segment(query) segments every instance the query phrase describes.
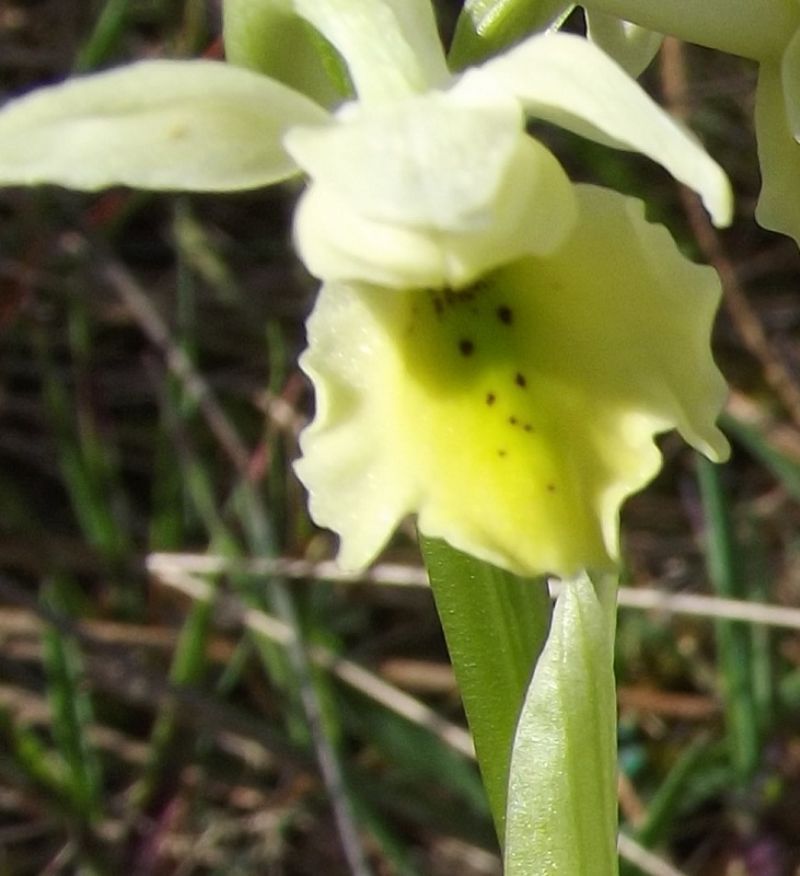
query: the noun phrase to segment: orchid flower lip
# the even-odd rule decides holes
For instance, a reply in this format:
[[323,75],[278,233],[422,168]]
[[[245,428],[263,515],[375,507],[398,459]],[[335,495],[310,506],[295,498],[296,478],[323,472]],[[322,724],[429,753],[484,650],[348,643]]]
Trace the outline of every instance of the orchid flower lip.
[[300,361],[315,387],[318,401],[316,419],[302,437],[297,473],[309,491],[312,517],[341,536],[340,564],[359,570],[375,557],[401,519],[416,513],[420,531],[517,574],[569,576],[586,567],[609,569],[619,560],[618,513],[621,502],[653,477],[662,461],[653,436],[676,426],[695,447],[722,458],[728,446],[713,421],[725,397],[725,384],[712,362],[707,338],[721,289],[715,273],[685,260],[664,228],[645,222],[641,203],[591,187],[578,186],[578,221],[565,242],[549,255],[521,257],[488,273],[460,291],[413,287],[387,294],[385,287],[357,282],[326,282],[308,326],[309,348]]

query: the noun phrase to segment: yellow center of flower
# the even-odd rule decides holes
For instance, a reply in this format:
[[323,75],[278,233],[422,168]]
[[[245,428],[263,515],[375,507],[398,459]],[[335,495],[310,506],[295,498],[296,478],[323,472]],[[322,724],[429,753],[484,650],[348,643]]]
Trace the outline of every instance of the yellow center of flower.
[[[537,315],[537,299],[556,290],[514,287],[501,270],[464,290],[423,290],[409,294],[401,360],[409,380],[398,381],[395,390],[417,436],[414,465],[430,493],[430,503],[420,511],[423,528],[428,532],[453,521],[491,549],[507,555],[509,540],[517,543],[522,567],[526,550],[536,551],[541,563],[542,544],[558,545],[570,554],[573,546],[584,563],[588,553],[596,564],[608,563],[608,553],[595,518],[579,510],[587,505],[577,499],[593,487],[579,460],[571,458],[568,437],[571,388],[562,384],[552,372],[553,338],[544,337]],[[551,557],[552,568],[563,568],[579,558],[561,555]],[[552,538],[557,531],[572,533],[572,537]]]

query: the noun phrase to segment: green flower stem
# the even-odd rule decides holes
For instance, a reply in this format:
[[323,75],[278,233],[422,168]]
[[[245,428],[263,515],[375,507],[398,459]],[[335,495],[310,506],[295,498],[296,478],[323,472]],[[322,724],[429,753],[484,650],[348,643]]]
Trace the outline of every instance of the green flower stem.
[[435,600],[475,744],[476,752],[500,842],[505,835],[506,799],[512,738],[532,668],[544,644],[550,621],[551,603],[545,580],[518,577],[452,548],[443,541],[423,537],[422,546]]
[[752,0],[654,0],[589,0],[583,6],[624,19],[661,33],[671,34],[683,40],[756,60],[780,56],[788,40],[797,28],[800,15],[795,0],[773,0],[769,3]]

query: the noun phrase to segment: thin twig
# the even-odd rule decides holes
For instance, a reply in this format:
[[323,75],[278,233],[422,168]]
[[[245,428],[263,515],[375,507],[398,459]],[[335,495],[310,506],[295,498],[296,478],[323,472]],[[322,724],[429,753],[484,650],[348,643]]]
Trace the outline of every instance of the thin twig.
[[102,275],[120,297],[148,339],[162,354],[170,371],[180,380],[186,392],[198,406],[215,438],[240,474],[246,475],[251,455],[222,409],[212,389],[195,369],[186,353],[173,341],[168,327],[146,294],[130,273],[118,263],[108,258],[103,260],[101,270]]
[[[147,567],[153,575],[168,577],[180,571],[195,574],[251,574],[255,576],[278,575],[294,580],[324,580],[347,584],[378,584],[388,586],[426,588],[428,584],[426,572],[420,567],[389,563],[379,564],[360,574],[344,573],[333,560],[314,563],[305,560],[279,559],[228,560],[222,557],[196,554],[153,553],[147,557]],[[621,608],[657,611],[663,613],[732,620],[800,631],[800,609],[757,602],[690,593],[672,593],[659,588],[656,581],[652,586],[619,587],[618,602]],[[551,581],[551,594],[555,597],[559,591],[559,581]]]
[[207,575],[222,574],[241,574],[259,576],[280,576],[291,579],[313,579],[344,583],[382,584],[420,588],[428,586],[427,574],[423,568],[403,564],[381,563],[359,573],[344,572],[333,560],[314,562],[300,559],[276,558],[229,559],[218,555],[162,552],[149,554],[146,561],[148,572],[158,576],[168,576],[176,572]]
[[685,876],[687,875],[663,859],[647,849],[627,834],[620,832],[618,839],[618,849],[621,856],[637,867],[648,876]]

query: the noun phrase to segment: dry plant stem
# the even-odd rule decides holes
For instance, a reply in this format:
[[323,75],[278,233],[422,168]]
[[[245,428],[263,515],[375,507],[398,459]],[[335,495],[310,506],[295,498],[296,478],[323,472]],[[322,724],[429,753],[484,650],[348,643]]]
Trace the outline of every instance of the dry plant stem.
[[[120,265],[109,258],[103,258],[102,275],[124,301],[148,338],[163,354],[169,368],[182,383],[186,392],[196,401],[217,441],[228,456],[241,477],[247,482],[250,455],[210,389],[194,369],[189,359],[172,339],[167,326],[133,277]],[[287,644],[288,655],[299,684],[301,701],[316,752],[318,763],[329,794],[343,848],[352,876],[371,876],[336,753],[324,727],[322,712],[304,645],[296,634]],[[298,630],[298,620],[289,594],[282,583],[275,581],[272,591],[281,617],[292,629]]]
[[371,871],[368,865],[337,754],[324,726],[324,717],[312,674],[310,657],[300,636],[300,630],[294,604],[284,582],[280,580],[274,588],[274,595],[280,615],[292,635],[286,645],[290,662],[299,682],[301,701],[314,745],[320,770],[329,794],[343,849],[353,876],[370,876]]
[[119,264],[106,259],[101,270],[104,278],[124,302],[147,338],[163,355],[169,369],[181,382],[186,392],[197,404],[215,438],[240,474],[245,475],[248,469],[250,455],[224,413],[212,390],[194,369],[188,357],[173,341],[167,326],[146,294],[130,274]]
[[[179,572],[199,574],[231,573],[261,575],[278,574],[286,578],[297,580],[308,579],[334,581],[343,583],[424,588],[428,586],[426,573],[422,568],[398,564],[380,564],[358,575],[344,573],[331,561],[316,563],[303,560],[285,559],[228,560],[222,557],[198,554],[153,553],[146,559],[151,574],[168,577]],[[796,608],[689,593],[669,593],[655,581],[651,587],[620,587],[618,591],[619,607],[709,618],[729,619],[800,631],[800,608]],[[551,594],[554,598],[559,591],[559,582],[550,581]]]
[[[800,387],[795,376],[772,348],[761,321],[751,305],[739,280],[735,266],[727,254],[721,237],[712,224],[699,199],[686,187],[680,186],[680,195],[684,211],[698,246],[704,257],[719,273],[723,288],[725,306],[737,331],[748,350],[760,363],[767,384],[771,387],[796,426],[800,429]],[[662,46],[660,72],[664,101],[673,114],[684,120],[688,115],[688,84],[683,44],[673,37],[667,37]]]
[[648,876],[687,876],[684,872],[677,869],[641,845],[634,839],[621,832],[618,839],[618,848],[621,856],[637,867]]

